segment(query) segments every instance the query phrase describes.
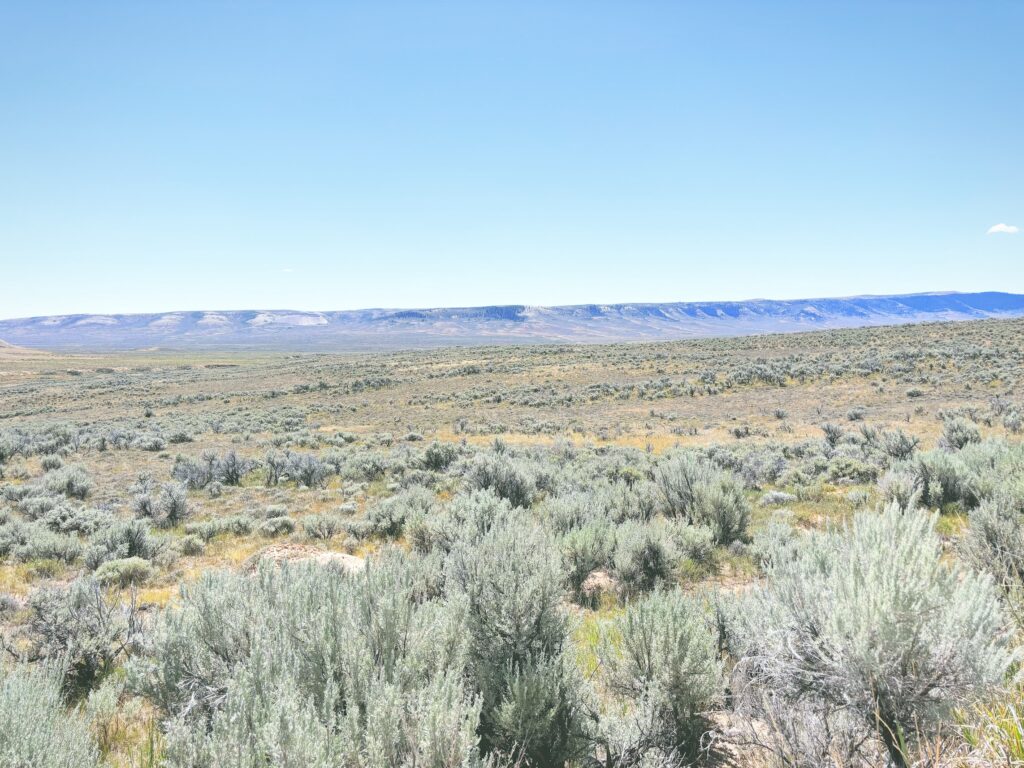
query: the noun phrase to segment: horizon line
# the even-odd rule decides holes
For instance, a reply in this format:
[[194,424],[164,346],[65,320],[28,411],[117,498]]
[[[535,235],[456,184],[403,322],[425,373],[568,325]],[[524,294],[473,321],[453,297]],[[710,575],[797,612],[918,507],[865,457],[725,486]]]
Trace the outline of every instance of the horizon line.
[[479,309],[491,307],[500,308],[520,307],[524,309],[541,308],[619,307],[636,306],[712,304],[724,305],[764,302],[785,303],[827,300],[881,299],[907,297],[994,294],[1024,297],[1024,293],[995,290],[963,291],[949,290],[936,290],[901,293],[873,293],[836,296],[818,296],[787,299],[776,299],[765,297],[726,300],[718,299],[697,300],[590,302],[563,304],[534,304],[518,303],[405,307],[361,307],[348,309],[310,310],[286,308],[200,309],[189,309],[119,312],[82,312],[47,314],[0,318],[0,322],[26,321],[53,318],[104,317],[121,317],[202,313],[283,312],[312,315],[371,312],[400,312]]

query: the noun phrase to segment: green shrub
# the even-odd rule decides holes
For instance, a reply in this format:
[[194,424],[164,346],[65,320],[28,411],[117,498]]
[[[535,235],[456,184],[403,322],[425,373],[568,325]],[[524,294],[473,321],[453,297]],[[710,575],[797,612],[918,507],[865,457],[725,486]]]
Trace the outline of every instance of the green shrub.
[[186,534],[176,539],[175,544],[180,554],[187,556],[194,556],[202,554],[205,550],[205,543],[202,538],[193,534]]
[[452,443],[442,443],[434,441],[425,449],[421,460],[424,468],[434,471],[443,472],[456,461],[459,455],[459,449],[457,445]]
[[1024,511],[1013,498],[1003,495],[985,500],[969,514],[969,526],[962,542],[962,550],[966,560],[978,570],[991,574],[1004,595],[1018,625],[1024,626]]
[[826,443],[830,448],[834,448],[841,442],[845,435],[843,428],[837,424],[826,423],[820,427],[824,434]]
[[95,580],[100,584],[106,586],[114,585],[122,588],[131,585],[138,585],[150,579],[154,574],[155,570],[150,562],[138,557],[131,557],[121,559],[109,560],[100,565],[94,573]]
[[163,548],[163,543],[152,535],[148,522],[142,520],[117,521],[92,537],[90,545],[85,554],[85,563],[88,568],[94,570],[108,560],[136,557],[152,561]]
[[679,556],[699,565],[707,565],[713,560],[715,549],[715,541],[713,532],[705,526],[685,524],[678,522],[669,526],[668,532],[671,537],[675,551]]
[[15,559],[25,562],[36,560],[52,560],[70,564],[75,561],[82,555],[83,547],[76,537],[53,532],[40,523],[34,523],[18,527],[20,541],[11,550]]
[[790,515],[778,514],[755,532],[750,548],[750,554],[763,570],[770,570],[778,561],[791,559],[795,555],[797,543],[797,535],[789,520]]
[[213,452],[204,451],[199,461],[193,460],[183,456],[177,456],[172,471],[172,478],[184,484],[191,489],[203,489],[215,479],[217,458]]
[[915,437],[909,436],[900,429],[883,432],[881,438],[881,447],[885,454],[894,461],[908,461],[917,449],[920,441]]
[[407,534],[415,550],[422,553],[437,551],[446,553],[452,550],[459,541],[469,542],[478,540],[494,527],[505,524],[512,516],[517,514],[507,500],[500,498],[491,491],[476,490],[468,494],[461,494],[455,497],[450,504],[442,508],[438,514],[431,516],[417,516],[407,522]]
[[920,490],[922,503],[933,508],[942,508],[949,504],[958,503],[967,508],[975,506],[978,501],[975,475],[960,455],[941,450],[935,450],[918,454],[912,464],[915,477],[915,483]]
[[527,764],[545,768],[560,766],[585,751],[587,741],[584,728],[582,683],[575,665],[569,662],[569,625],[560,605],[564,591],[558,551],[548,534],[537,526],[524,522],[511,521],[494,527],[476,541],[461,541],[453,548],[446,565],[446,589],[451,599],[466,604],[464,631],[468,638],[467,671],[482,700],[479,734],[484,751],[521,755]]
[[627,522],[616,528],[616,542],[613,562],[615,574],[619,580],[622,591],[626,594],[647,592],[672,580],[679,556],[667,526],[663,524]]
[[906,466],[898,466],[889,470],[878,482],[878,487],[882,500],[885,505],[894,503],[905,509],[913,508],[917,506],[920,499],[922,490],[918,482],[919,474]]
[[58,533],[79,533],[88,536],[92,535],[113,523],[113,516],[109,511],[86,507],[75,508],[62,503],[42,516],[41,522],[51,530]]
[[109,673],[142,638],[142,626],[133,602],[123,603],[105,596],[98,582],[93,579],[79,579],[64,588],[47,588],[32,595],[29,602],[30,611],[29,632],[35,658],[53,661],[62,665],[66,689],[77,692],[88,691],[104,676]]
[[696,757],[706,725],[703,715],[720,699],[723,689],[722,664],[719,658],[717,640],[699,604],[676,589],[654,592],[630,604],[622,615],[611,622],[603,632],[599,651],[606,685],[614,698],[603,717],[603,741],[612,765],[636,765],[642,758],[660,765],[682,765],[684,759]]
[[161,526],[172,527],[182,523],[189,515],[189,509],[186,485],[178,483],[165,483],[160,487],[155,504],[156,512],[156,519]]
[[561,538],[562,559],[566,573],[566,578],[570,589],[578,600],[582,597],[581,588],[588,575],[595,570],[608,567],[611,563],[615,548],[615,529],[608,521],[595,520],[571,531]]
[[240,457],[233,449],[223,456],[216,464],[216,480],[227,486],[239,486],[246,475],[257,467],[257,462]]
[[259,527],[259,531],[263,536],[274,537],[292,533],[296,529],[296,524],[294,520],[286,516],[272,517],[262,522]]
[[717,544],[728,544],[745,536],[750,514],[749,506],[743,494],[742,485],[733,474],[719,469],[708,461],[689,454],[684,454],[663,464],[658,470],[657,481],[662,497],[663,511],[668,516],[681,518],[692,524],[706,526],[712,529]]
[[206,521],[186,524],[185,531],[187,535],[194,535],[206,542],[221,534],[228,533],[241,536],[251,534],[255,526],[255,520],[247,514],[239,514]]
[[420,486],[414,486],[395,495],[372,507],[367,514],[367,521],[372,532],[378,535],[393,538],[400,537],[403,533],[407,520],[415,518],[432,518],[438,511],[437,497],[429,490]]
[[87,725],[82,717],[75,711],[67,711],[62,700],[60,677],[55,668],[21,665],[6,669],[0,664],[0,764],[14,768],[96,768],[100,765],[98,751],[91,739]]
[[43,478],[42,485],[49,492],[83,500],[91,493],[94,484],[87,472],[81,467],[71,464],[49,472]]
[[492,491],[495,495],[508,501],[515,507],[529,508],[535,499],[537,490],[535,481],[523,465],[503,455],[482,454],[476,457],[469,470],[469,480],[475,488]]
[[332,470],[330,466],[313,454],[289,454],[287,463],[286,472],[298,485],[310,488],[320,488],[325,486]]
[[346,527],[344,519],[334,515],[315,514],[304,517],[301,521],[304,533],[309,539],[327,540],[342,532]]
[[65,503],[65,496],[33,492],[19,500],[18,505],[18,509],[28,520],[33,521],[42,517],[54,509]]
[[42,469],[46,472],[52,471],[60,468],[65,464],[59,455],[51,454],[42,457],[40,461]]
[[936,517],[891,505],[881,513],[859,512],[848,529],[806,537],[793,558],[779,558],[770,565],[768,584],[746,602],[740,625],[742,665],[756,688],[793,701],[816,700],[826,709],[840,707],[859,717],[865,728],[877,733],[894,763],[904,765],[901,746],[916,730],[927,729],[968,696],[1001,681],[1011,660],[1004,620],[991,579],[961,572],[942,561],[942,543],[932,528]]
[[147,695],[170,719],[165,758],[169,768],[237,768],[244,766],[348,765],[373,768],[401,765],[478,766],[476,733],[480,704],[462,686],[466,650],[463,606],[423,600],[420,567],[397,556],[386,556],[355,576],[315,565],[265,566],[253,577],[211,571],[183,590],[179,601],[156,620],[146,656],[134,662],[129,675],[134,689]]
[[970,444],[981,443],[981,435],[977,426],[963,418],[954,418],[944,421],[943,434],[940,442],[943,447],[952,450],[959,450]]

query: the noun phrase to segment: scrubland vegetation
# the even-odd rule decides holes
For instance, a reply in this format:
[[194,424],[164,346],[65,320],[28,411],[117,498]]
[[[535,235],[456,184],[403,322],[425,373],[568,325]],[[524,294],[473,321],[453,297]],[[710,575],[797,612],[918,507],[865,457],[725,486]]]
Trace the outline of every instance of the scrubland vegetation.
[[1024,600],[1024,321],[986,321],[661,344],[458,349],[359,356],[136,353],[0,359],[0,765],[21,767],[166,766],[171,768],[688,766],[979,766],[1024,764],[1024,690],[1019,682]]

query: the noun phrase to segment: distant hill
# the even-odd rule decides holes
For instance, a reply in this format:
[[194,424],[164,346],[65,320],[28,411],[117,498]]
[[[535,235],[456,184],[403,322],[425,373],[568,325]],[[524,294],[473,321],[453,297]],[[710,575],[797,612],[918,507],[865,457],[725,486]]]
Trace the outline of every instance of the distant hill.
[[38,349],[29,349],[22,347],[12,345],[0,339],[0,360],[15,359],[29,357],[37,357],[48,354]]
[[790,300],[551,306],[519,305],[401,310],[387,309],[317,312],[284,310],[198,311],[151,314],[72,315],[0,320],[0,338],[23,347],[52,350],[121,350],[142,348],[201,349],[232,348],[332,351],[539,342],[605,342],[673,339],[797,331],[920,322],[1024,316],[1024,295],[997,292],[941,293]]

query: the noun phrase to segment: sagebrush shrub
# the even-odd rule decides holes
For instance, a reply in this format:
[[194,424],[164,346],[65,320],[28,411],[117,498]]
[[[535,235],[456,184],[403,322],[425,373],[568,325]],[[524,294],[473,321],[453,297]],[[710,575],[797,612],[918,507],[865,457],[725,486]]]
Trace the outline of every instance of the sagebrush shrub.
[[170,717],[165,763],[174,768],[237,768],[247,766],[349,765],[372,768],[400,765],[476,766],[479,762],[475,733],[481,704],[462,685],[466,648],[464,607],[458,602],[444,603],[423,599],[422,572],[416,562],[386,555],[355,576],[315,565],[263,566],[254,577],[212,572],[183,590],[179,601],[156,621],[146,656],[132,664],[132,688],[143,692]]
[[8,669],[0,664],[0,764],[14,768],[94,768],[100,765],[98,751],[90,736],[87,724],[77,712],[66,710],[62,697],[61,677],[57,668],[21,665]]
[[301,521],[304,533],[310,539],[327,540],[342,532],[346,527],[344,519],[336,515],[322,514],[315,514],[304,517]]
[[172,470],[172,478],[184,484],[191,489],[203,489],[215,479],[217,458],[213,452],[204,451],[200,460],[196,461],[180,455],[176,457],[174,466]]
[[615,531],[616,541],[613,562],[615,575],[619,580],[621,590],[627,594],[646,592],[673,580],[679,556],[667,525],[662,524],[627,522],[619,526]]
[[935,508],[941,508],[949,504],[958,503],[968,508],[975,506],[978,501],[975,475],[959,453],[950,453],[940,449],[917,454],[912,465],[915,478],[915,483],[920,490],[921,500],[925,505]]
[[642,759],[660,758],[676,765],[696,755],[707,724],[702,716],[720,699],[723,689],[722,663],[719,657],[717,639],[701,606],[676,589],[654,592],[629,604],[625,612],[610,623],[603,632],[600,650],[605,684],[615,697],[605,713],[603,732],[605,746],[613,765],[635,765]]
[[118,521],[101,530],[90,539],[91,543],[85,554],[85,565],[93,571],[108,560],[136,557],[151,561],[163,549],[164,543],[153,536],[148,522],[141,520],[131,520],[129,521]]
[[465,603],[465,631],[468,637],[467,671],[482,700],[480,720],[481,746],[487,751],[521,755],[528,765],[553,768],[582,753],[586,746],[582,685],[577,668],[568,661],[569,625],[561,606],[564,590],[558,550],[547,532],[526,521],[511,521],[494,527],[476,541],[457,542],[446,563],[446,588],[451,600]]
[[878,734],[894,762],[903,765],[900,745],[917,729],[926,728],[975,691],[1000,682],[1011,660],[1004,619],[991,578],[961,572],[942,561],[942,543],[933,528],[934,516],[891,505],[880,513],[860,512],[845,530],[806,536],[794,557],[780,558],[771,564],[767,585],[748,599],[743,624],[743,666],[760,687],[796,701],[811,697],[858,714],[865,726]]
[[415,486],[398,493],[372,507],[367,514],[367,521],[373,533],[390,538],[396,538],[402,535],[407,521],[414,519],[430,519],[438,513],[439,507],[435,494],[422,486]]
[[332,471],[330,466],[313,454],[291,454],[288,458],[286,472],[298,485],[310,488],[320,488],[325,485]]
[[434,441],[424,451],[421,460],[424,468],[438,472],[443,472],[457,460],[460,452],[458,446],[452,443],[442,443]]
[[891,469],[882,476],[877,484],[884,505],[894,503],[905,509],[916,507],[922,495],[922,490],[918,480],[918,475],[911,469],[905,466],[898,466]]
[[910,459],[919,446],[919,439],[908,435],[900,429],[883,432],[881,438],[881,446],[886,455],[894,461],[905,461]]
[[55,454],[49,454],[41,458],[40,463],[42,469],[46,472],[61,468],[64,464],[64,463],[60,456]]
[[7,535],[11,537],[7,543],[0,542],[0,549],[9,548],[15,559],[24,562],[36,560],[54,560],[70,564],[82,556],[83,546],[77,537],[54,532],[40,522],[24,525],[11,526]]
[[57,587],[41,590],[31,597],[29,627],[33,657],[58,663],[63,670],[65,688],[75,692],[87,691],[114,668],[141,640],[143,628],[133,600],[126,603],[105,594],[95,579],[79,579],[64,588]]
[[742,485],[733,474],[719,469],[708,461],[689,454],[684,454],[663,464],[658,471],[657,480],[662,496],[663,511],[669,517],[680,517],[692,524],[708,526],[713,532],[717,544],[727,544],[745,536],[750,514],[749,506],[743,494]]
[[450,552],[458,542],[468,542],[477,541],[495,527],[506,524],[513,516],[518,514],[507,500],[500,498],[491,491],[476,490],[468,494],[459,494],[435,516],[416,517],[407,522],[407,533],[415,549],[420,552],[439,551],[445,553]]
[[138,585],[152,578],[155,572],[153,565],[148,561],[138,557],[131,557],[121,559],[109,560],[100,565],[92,575],[98,583],[104,586],[114,585],[122,588],[131,585]]
[[797,534],[790,522],[791,514],[778,514],[755,532],[750,547],[750,554],[762,569],[770,570],[773,565],[781,560],[789,559],[795,555],[797,543]]
[[536,482],[525,466],[504,455],[481,454],[476,457],[469,469],[469,480],[477,489],[490,490],[499,497],[507,500],[515,507],[528,508],[533,504],[537,490]]
[[181,483],[164,483],[159,489],[155,503],[155,513],[154,517],[161,526],[172,527],[181,523],[190,515],[186,486]]
[[113,515],[108,510],[85,507],[72,507],[66,504],[61,504],[42,515],[41,522],[51,530],[58,533],[78,533],[90,536],[114,523]]
[[68,465],[47,473],[42,480],[43,487],[50,492],[62,494],[68,497],[82,500],[86,499],[93,489],[94,484],[90,476],[82,467],[75,465]]
[[292,533],[296,528],[296,522],[292,519],[286,516],[271,517],[261,523],[259,527],[259,531],[263,536],[274,537]]
[[943,434],[940,442],[943,447],[953,450],[960,450],[969,444],[981,442],[981,434],[976,425],[963,418],[955,418],[944,421]]
[[226,486],[236,486],[240,485],[244,477],[257,466],[256,462],[239,456],[233,449],[223,456],[216,464],[216,480]]
[[966,560],[977,569],[991,574],[1002,591],[1018,624],[1024,626],[1024,507],[1018,506],[1018,501],[1007,495],[1002,495],[985,500],[969,514],[969,525],[962,542],[962,550]]
[[570,589],[578,600],[582,597],[581,588],[588,575],[595,570],[610,566],[615,549],[615,528],[607,521],[595,520],[562,536],[560,547],[567,580]]

